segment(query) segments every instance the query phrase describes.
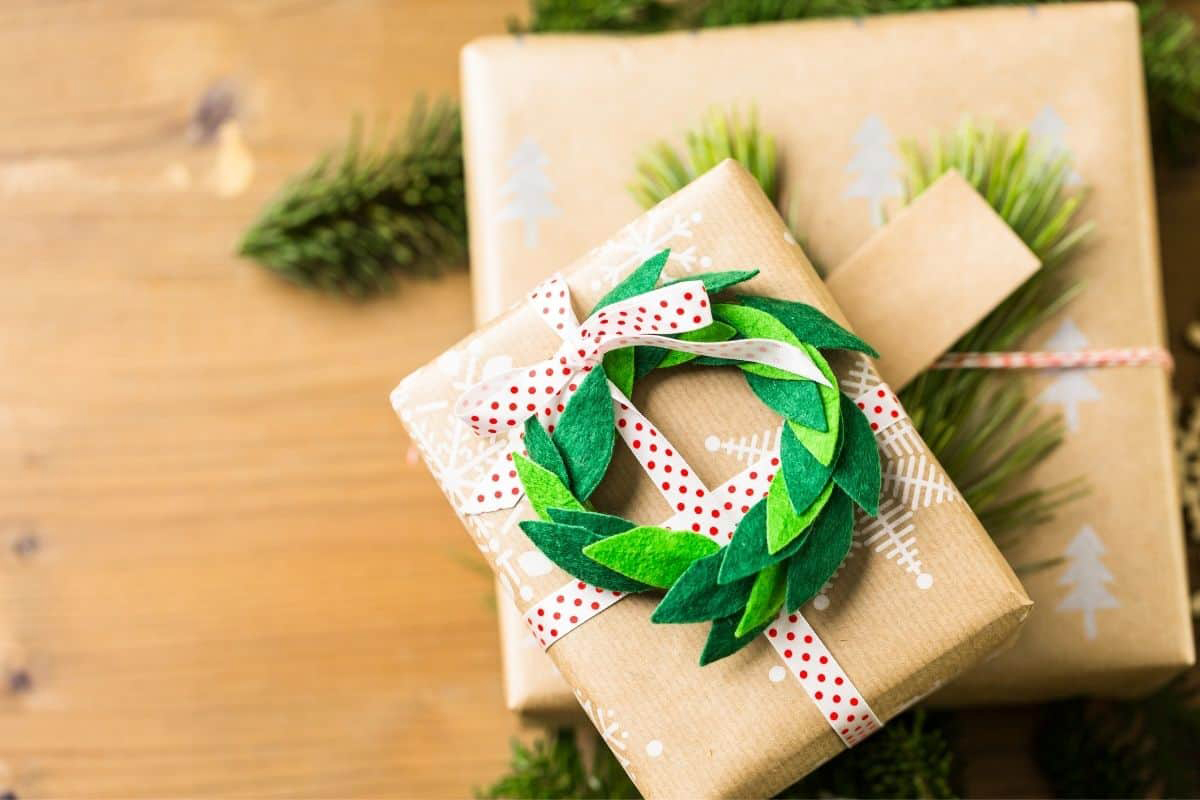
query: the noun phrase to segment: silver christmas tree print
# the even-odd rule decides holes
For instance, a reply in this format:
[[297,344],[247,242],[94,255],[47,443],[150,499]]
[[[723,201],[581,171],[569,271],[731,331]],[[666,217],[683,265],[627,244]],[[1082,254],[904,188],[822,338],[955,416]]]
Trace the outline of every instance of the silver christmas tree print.
[[[1081,404],[1099,401],[1102,396],[1098,388],[1091,382],[1088,369],[1074,368],[1054,371],[1055,379],[1037,398],[1040,403],[1060,406],[1069,432],[1076,432],[1080,426],[1079,408]],[[1087,349],[1089,341],[1075,324],[1068,317],[1046,343],[1046,349],[1051,351],[1072,352]]]
[[[1066,142],[1067,124],[1052,106],[1047,105],[1038,114],[1030,124],[1028,130],[1033,142],[1047,156],[1054,159],[1064,155],[1068,156],[1072,155]],[[1066,182],[1069,187],[1083,184],[1082,176],[1072,168],[1068,174]]]
[[900,165],[899,160],[892,151],[892,136],[882,119],[872,114],[864,122],[852,140],[857,149],[845,171],[857,176],[846,190],[845,197],[865,197],[869,202],[871,223],[875,228],[884,225],[884,209],[887,198],[901,196],[902,186],[897,176]]
[[1107,551],[1101,540],[1090,525],[1085,525],[1067,547],[1064,554],[1068,565],[1059,579],[1059,585],[1074,587],[1056,608],[1060,612],[1082,612],[1084,632],[1088,639],[1095,639],[1098,634],[1096,615],[1098,611],[1120,608],[1120,603],[1109,591],[1106,585],[1113,581],[1113,576],[1101,561],[1102,557]]
[[500,189],[501,195],[510,199],[498,215],[499,220],[517,220],[523,223],[523,242],[528,249],[537,248],[539,241],[539,224],[541,220],[559,216],[561,212],[549,198],[555,188],[544,170],[550,161],[533,139],[525,138],[508,161],[510,176]]

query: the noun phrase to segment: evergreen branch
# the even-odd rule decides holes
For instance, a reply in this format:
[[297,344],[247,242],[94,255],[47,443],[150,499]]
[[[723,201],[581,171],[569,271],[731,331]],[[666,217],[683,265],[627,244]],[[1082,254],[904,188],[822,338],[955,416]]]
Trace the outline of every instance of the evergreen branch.
[[1200,42],[1194,21],[1185,13],[1166,9],[1160,0],[1139,3],[1142,32],[1142,48],[1151,123],[1156,140],[1167,152],[1180,157],[1192,159],[1196,156],[1200,139]]
[[508,20],[508,27],[511,33],[602,31],[650,32],[663,30],[677,18],[677,9],[670,4],[654,0],[530,0],[530,21],[526,26],[513,17]]
[[419,97],[411,109],[406,126],[384,145],[365,146],[357,124],[340,156],[327,156],[287,185],[259,216],[242,240],[239,252],[297,284],[359,297],[391,288],[395,271],[416,275],[435,275],[448,263],[466,258],[466,217],[459,114],[456,105],[444,100],[430,106]]
[[503,798],[515,800],[581,800],[595,798],[640,798],[638,792],[607,746],[597,743],[591,769],[587,769],[576,736],[570,729],[562,728],[551,732],[528,747],[516,740],[512,741],[509,771],[492,785],[476,791],[476,798],[491,800]]

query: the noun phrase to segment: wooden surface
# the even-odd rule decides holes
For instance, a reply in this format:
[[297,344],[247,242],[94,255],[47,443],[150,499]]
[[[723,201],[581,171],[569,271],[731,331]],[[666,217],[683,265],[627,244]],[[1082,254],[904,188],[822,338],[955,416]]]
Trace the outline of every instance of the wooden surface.
[[[124,2],[9,2],[0,9],[0,472],[0,797],[462,797],[500,772],[516,722],[502,707],[490,581],[427,473],[413,458],[386,399],[396,380],[458,339],[471,328],[466,275],[403,285],[395,297],[359,306],[289,288],[231,255],[239,233],[285,177],[344,136],[352,113],[404,109],[417,90],[455,90],[460,44],[498,29],[523,2]],[[1161,202],[1174,311],[1193,316],[1200,173],[1173,176]],[[973,744],[972,783],[993,795],[1037,792],[1031,770],[997,754],[1021,752],[1024,718],[1006,711],[980,727],[1003,733]]]

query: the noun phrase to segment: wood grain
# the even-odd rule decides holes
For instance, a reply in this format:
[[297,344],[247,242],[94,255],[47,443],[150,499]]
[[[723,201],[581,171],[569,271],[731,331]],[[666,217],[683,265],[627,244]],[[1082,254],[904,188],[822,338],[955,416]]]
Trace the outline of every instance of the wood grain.
[[[231,255],[239,233],[282,180],[344,137],[352,114],[404,109],[417,91],[455,91],[459,46],[524,11],[521,0],[436,2],[10,2],[0,7],[0,480],[0,791],[26,797],[462,797],[501,771],[516,722],[502,707],[491,587],[469,542],[424,469],[412,458],[386,398],[398,378],[446,348],[471,328],[466,273],[432,283],[406,283],[393,298],[356,305],[292,289]],[[1195,314],[1194,260],[1200,179],[1195,171],[1169,183],[1162,210],[1173,312]],[[1024,721],[979,747],[1003,782],[970,776],[983,793],[1037,793],[997,752],[1021,753]]]

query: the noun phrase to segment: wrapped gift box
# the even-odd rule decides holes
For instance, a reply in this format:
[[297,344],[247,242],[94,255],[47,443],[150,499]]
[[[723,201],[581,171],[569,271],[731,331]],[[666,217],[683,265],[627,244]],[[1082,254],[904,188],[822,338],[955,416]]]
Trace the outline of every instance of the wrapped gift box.
[[[532,627],[544,618],[551,629],[537,633],[578,700],[646,797],[766,796],[780,790],[844,748],[842,722],[816,701],[829,703],[812,681],[827,679],[862,697],[870,731],[1012,640],[1031,603],[1010,569],[918,436],[867,357],[845,354],[831,360],[843,392],[851,397],[882,397],[894,412],[878,433],[885,481],[879,516],[859,519],[860,535],[893,541],[897,558],[849,557],[811,605],[824,612],[780,616],[770,630],[730,657],[701,667],[697,663],[708,625],[654,625],[648,620],[657,596],[596,597],[539,554],[517,524],[535,516],[524,498],[514,507],[477,513],[476,500],[491,495],[495,460],[521,444],[516,434],[478,437],[451,410],[466,387],[512,368],[536,363],[555,354],[563,340],[545,320],[542,301],[521,302],[399,385],[392,403],[425,461],[496,573],[514,581],[514,602]],[[683,368],[649,384],[632,398],[665,442],[672,442],[714,496],[736,481],[758,481],[763,492],[773,473],[779,418],[752,394],[737,369]],[[698,225],[690,243],[706,260],[689,273],[669,264],[665,278],[754,265],[762,269],[743,292],[809,303],[845,326],[845,319],[762,192],[743,169],[728,161],[659,206],[653,213],[688,219]],[[596,508],[644,523],[664,520],[669,507],[628,449],[620,446],[593,500]],[[605,249],[578,260],[563,273],[576,311],[589,309],[637,264],[614,260]],[[727,452],[704,442],[744,428],[766,431],[768,442],[756,452]],[[611,238],[612,243],[634,243],[651,217],[643,216]],[[828,665],[810,675],[804,662],[821,643],[809,665]]]
[[[711,108],[757,108],[762,127],[776,137],[784,162],[784,201],[811,256],[825,266],[841,265],[899,205],[902,169],[896,142],[954,128],[966,112],[1011,129],[1028,127],[1042,148],[1071,153],[1079,180],[1090,190],[1082,214],[1097,226],[1091,244],[1070,263],[1086,291],[1028,344],[1031,350],[1164,345],[1152,182],[1136,8],[1126,3],[1090,3],[869,17],[646,36],[576,36],[494,37],[471,44],[463,52],[464,113],[476,309],[481,320],[496,314],[563,262],[638,211],[627,190],[637,156],[659,139],[677,140]],[[1084,692],[1124,695],[1144,692],[1194,661],[1172,446],[1168,375],[1155,367],[1078,370],[1032,376],[1029,388],[1051,409],[1063,411],[1070,429],[1065,444],[1029,478],[1036,486],[1086,474],[1093,491],[1009,549],[1012,564],[1063,562],[1023,576],[1038,606],[1018,645],[960,681],[939,699],[950,703],[1017,702]],[[680,214],[648,218],[628,242],[610,242],[602,251],[611,265],[631,264],[658,247],[671,246],[676,267],[704,269],[709,255],[696,244],[707,225]],[[524,657],[525,674],[509,682],[509,702],[521,709],[535,693],[541,707],[574,702],[552,670]],[[726,438],[753,447],[757,431],[749,427]],[[519,631],[504,642],[511,651],[523,636]]]

